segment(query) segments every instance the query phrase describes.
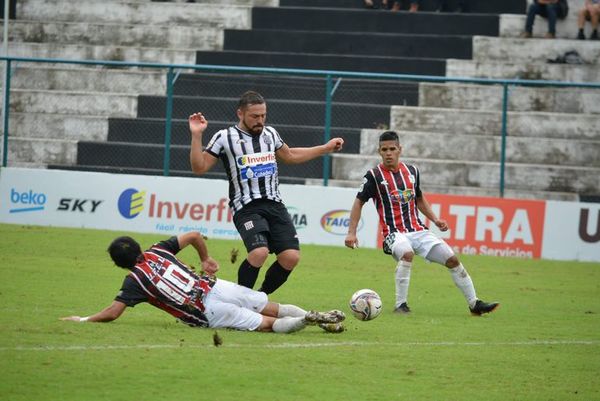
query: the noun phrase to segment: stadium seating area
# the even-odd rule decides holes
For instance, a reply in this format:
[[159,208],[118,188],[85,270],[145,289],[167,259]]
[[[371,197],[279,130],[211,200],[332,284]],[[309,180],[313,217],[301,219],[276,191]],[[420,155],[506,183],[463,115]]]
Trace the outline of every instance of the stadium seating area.
[[[525,0],[467,1],[467,13],[450,12],[456,5],[449,1],[449,11],[436,12],[437,0],[423,0],[421,12],[413,13],[365,9],[361,0],[198,0],[194,3],[133,0],[110,1],[20,0],[9,33],[10,55],[29,57],[309,69],[462,77],[536,79],[600,83],[600,46],[597,42],[573,40],[577,31],[575,11],[584,1],[571,1],[571,15],[557,24],[557,40],[517,38],[524,24]],[[9,166],[29,166],[162,175],[166,102],[166,72],[145,68],[114,68],[61,64],[17,63],[13,68],[10,113]],[[336,82],[332,119],[332,135],[346,138],[345,152],[332,157],[332,185],[356,186],[365,170],[377,161],[376,136],[386,127],[400,132],[407,160],[415,162],[427,178],[429,192],[498,196],[502,92],[498,85],[345,78]],[[514,86],[510,88],[507,150],[506,197],[557,199],[589,199],[600,192],[600,90]],[[244,90],[255,89],[264,94],[269,104],[269,122],[278,128],[290,146],[310,146],[323,141],[325,79],[319,77],[179,70],[174,88],[171,175],[190,175],[187,115],[201,109],[211,120],[211,132],[235,122],[235,101]],[[322,159],[298,166],[281,166],[282,182],[321,183]],[[573,49],[580,53],[585,65],[547,63]],[[538,16],[533,36],[542,36],[546,25]],[[221,169],[210,176],[223,177]]]

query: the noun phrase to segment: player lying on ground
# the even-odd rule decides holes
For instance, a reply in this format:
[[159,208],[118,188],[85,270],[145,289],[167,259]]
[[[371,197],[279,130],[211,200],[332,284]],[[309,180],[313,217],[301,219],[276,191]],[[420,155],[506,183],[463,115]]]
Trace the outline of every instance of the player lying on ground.
[[[342,311],[334,310],[324,313],[313,311],[308,312],[298,306],[269,302],[266,293],[256,291],[213,276],[219,269],[218,263],[208,255],[207,247],[201,235],[196,232],[191,232],[159,242],[143,253],[139,244],[130,237],[120,237],[115,239],[108,248],[111,258],[117,266],[130,270],[123,282],[122,287],[112,304],[98,313],[86,317],[74,316],[65,317],[60,320],[83,322],[109,322],[119,318],[127,306],[132,307],[142,302],[146,302],[169,313],[184,323],[196,327],[225,328],[253,331],[271,331],[279,333],[291,333],[302,329],[309,325],[318,325],[327,332],[340,332],[344,330],[341,323],[345,317]],[[203,273],[199,275],[175,256],[182,249],[191,244],[196,249],[202,263]]]
[[386,131],[380,135],[378,148],[382,162],[365,174],[362,184],[352,206],[348,231],[345,241],[346,246],[353,249],[358,248],[357,228],[364,204],[373,197],[381,223],[383,238],[383,251],[393,256],[397,264],[395,272],[396,295],[395,312],[403,314],[410,313],[410,309],[407,303],[408,290],[413,258],[417,254],[432,262],[446,266],[454,282],[463,294],[473,315],[479,316],[493,311],[500,305],[496,302],[488,303],[478,299],[470,275],[447,243],[430,232],[420,219],[419,211],[442,231],[448,231],[447,221],[437,218],[425,196],[421,191],[419,170],[414,166],[400,162],[402,148],[397,133],[393,131]]

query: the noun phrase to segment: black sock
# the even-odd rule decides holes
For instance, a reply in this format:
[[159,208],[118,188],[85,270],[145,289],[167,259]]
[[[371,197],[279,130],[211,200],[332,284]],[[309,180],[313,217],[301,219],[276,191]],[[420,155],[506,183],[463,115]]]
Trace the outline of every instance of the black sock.
[[265,292],[266,294],[270,294],[277,290],[279,287],[285,283],[291,271],[284,269],[276,260],[269,268],[265,275],[265,278],[259,291]]
[[239,267],[238,272],[238,284],[249,288],[253,288],[256,282],[260,267],[255,267],[250,264],[246,258]]

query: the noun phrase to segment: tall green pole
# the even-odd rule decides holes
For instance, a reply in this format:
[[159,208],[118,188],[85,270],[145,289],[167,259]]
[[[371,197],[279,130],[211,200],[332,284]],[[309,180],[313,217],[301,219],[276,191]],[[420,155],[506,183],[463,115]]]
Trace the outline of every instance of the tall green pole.
[[11,64],[11,60],[6,60],[5,68],[4,81],[3,108],[3,149],[2,166],[7,168],[8,152],[9,121],[10,90]]
[[503,86],[503,95],[502,118],[501,147],[500,170],[500,180],[499,189],[500,197],[504,198],[505,180],[505,175],[506,153],[507,130],[507,126],[508,96],[508,84],[504,83]]
[[[324,144],[330,140],[331,136],[332,103],[332,95],[333,97],[332,88],[332,77],[328,74],[326,77],[326,94],[325,117]],[[323,185],[328,187],[328,183],[330,172],[330,162],[331,158],[328,154],[323,157]]]
[[170,157],[171,135],[173,105],[173,101],[174,69],[170,67],[167,74],[167,89],[166,110],[165,127],[164,148],[163,171],[163,176],[169,176],[170,171]]

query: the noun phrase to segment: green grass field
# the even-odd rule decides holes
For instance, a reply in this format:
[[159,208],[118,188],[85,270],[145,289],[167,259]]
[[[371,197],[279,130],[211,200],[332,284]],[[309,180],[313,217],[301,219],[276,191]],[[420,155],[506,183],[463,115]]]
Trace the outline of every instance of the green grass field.
[[[379,292],[384,302],[384,313],[371,323],[347,317],[347,332],[329,335],[314,327],[289,335],[219,330],[224,345],[215,348],[212,341],[213,329],[193,329],[175,322],[172,317],[145,304],[129,310],[117,321],[106,324],[62,322],[57,318],[71,314],[89,315],[108,305],[117,293],[125,272],[113,266],[105,249],[119,232],[0,225],[1,278],[0,283],[0,400],[221,400],[558,400],[600,400],[600,263],[539,261],[473,256],[460,257],[472,276],[481,299],[501,301],[502,305],[495,313],[482,317],[471,317],[464,300],[443,267],[418,260],[414,266],[409,297],[413,313],[409,316],[393,315],[393,260],[380,251],[367,249],[354,251],[340,247],[302,246],[302,261],[286,285],[273,295],[272,300],[297,304],[308,309],[340,308],[348,313],[347,300],[356,289],[371,288]],[[232,247],[241,248],[241,242],[208,239],[211,255],[221,263],[220,278],[235,280],[238,267],[228,260]],[[163,236],[132,234],[144,245],[149,245]],[[182,259],[198,267],[198,260],[192,249],[182,251]]]

